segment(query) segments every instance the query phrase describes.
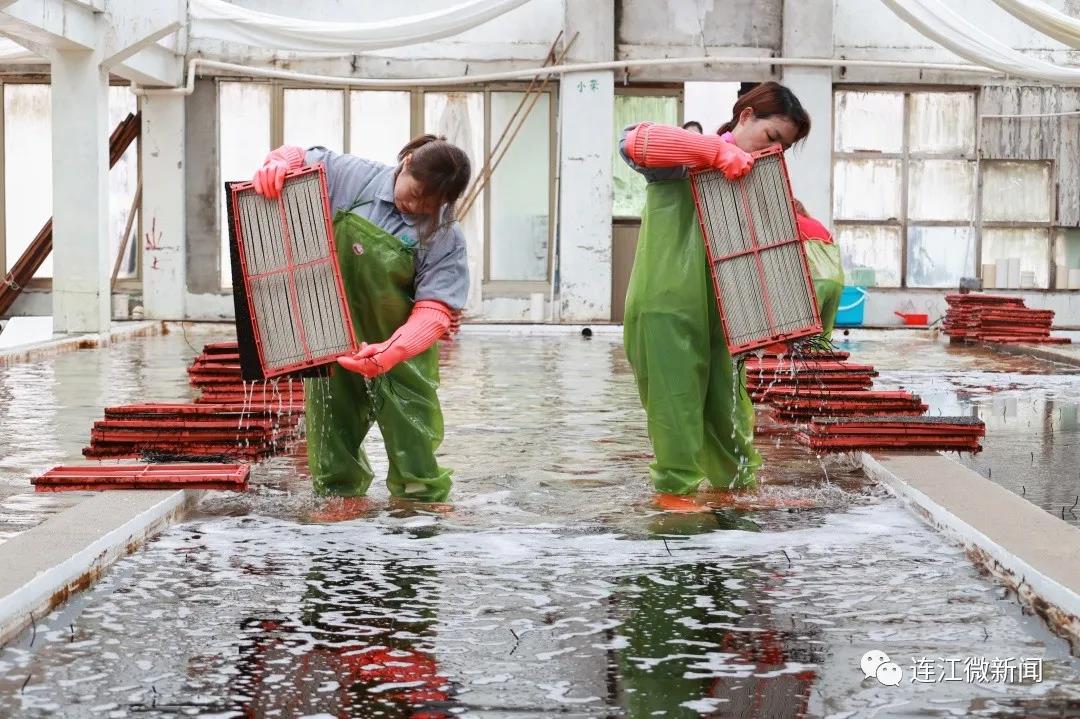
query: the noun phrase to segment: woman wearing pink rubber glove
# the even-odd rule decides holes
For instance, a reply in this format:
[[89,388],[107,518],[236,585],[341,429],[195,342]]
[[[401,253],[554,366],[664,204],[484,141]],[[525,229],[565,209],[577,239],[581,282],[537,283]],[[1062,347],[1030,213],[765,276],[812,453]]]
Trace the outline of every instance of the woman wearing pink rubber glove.
[[337,359],[342,368],[325,378],[305,380],[305,392],[309,466],[317,494],[362,498],[373,479],[373,470],[361,446],[374,420],[379,424],[390,464],[386,482],[393,497],[428,502],[441,502],[449,495],[451,470],[439,466],[434,455],[443,438],[443,420],[438,397],[438,354],[434,344],[445,334],[467,299],[468,275],[465,238],[454,219],[454,204],[469,182],[470,164],[464,152],[444,139],[425,134],[402,148],[396,165],[387,165],[317,147],[308,150],[287,146],[273,150],[252,180],[256,191],[268,197],[278,196],[287,173],[306,164],[324,163],[334,222],[334,241],[356,335],[364,343],[358,354]]
[[753,446],[753,409],[745,388],[745,378],[737,371],[728,353],[687,172],[715,167],[732,180],[744,176],[752,166],[751,153],[778,144],[785,148],[808,135],[811,121],[796,97],[786,88],[771,81],[758,86],[735,102],[732,119],[712,135],[702,135],[674,127],[643,123],[626,128],[619,148],[624,160],[649,180],[639,239],[625,307],[624,342],[648,419],[648,430],[656,458],[649,470],[661,506],[684,510],[694,505],[683,496],[694,494],[703,479],[720,491],[753,488],[761,458]]

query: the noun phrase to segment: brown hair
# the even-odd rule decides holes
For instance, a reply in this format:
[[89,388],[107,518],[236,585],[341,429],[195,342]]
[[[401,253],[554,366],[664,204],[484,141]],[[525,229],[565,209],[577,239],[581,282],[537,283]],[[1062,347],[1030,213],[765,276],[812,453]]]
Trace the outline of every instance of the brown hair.
[[801,201],[797,199],[793,199],[793,203],[796,213],[804,217],[809,217],[809,214]]
[[[471,174],[471,165],[468,157],[462,149],[447,141],[444,136],[426,134],[415,138],[403,147],[398,154],[399,163],[411,155],[408,171],[423,187],[425,196],[431,196],[437,199],[437,205],[440,209],[445,205],[447,210],[441,214],[450,221],[454,218],[454,204],[468,186]],[[437,209],[435,217],[423,227],[424,235],[430,235],[439,227],[441,218]]]
[[810,117],[798,99],[790,89],[778,83],[769,81],[758,85],[740,96],[732,108],[732,119],[717,129],[717,135],[732,131],[738,123],[740,114],[747,108],[752,110],[756,118],[761,119],[776,115],[784,116],[793,123],[797,132],[792,144],[801,140],[809,134],[811,126]]

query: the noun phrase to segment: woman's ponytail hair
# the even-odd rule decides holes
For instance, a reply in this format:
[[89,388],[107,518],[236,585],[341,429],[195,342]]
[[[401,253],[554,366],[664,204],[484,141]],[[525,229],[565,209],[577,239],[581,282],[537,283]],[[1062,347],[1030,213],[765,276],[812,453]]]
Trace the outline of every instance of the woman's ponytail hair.
[[770,81],[758,85],[738,98],[733,107],[731,119],[717,130],[717,134],[723,134],[732,131],[738,123],[740,114],[747,108],[752,110],[756,118],[761,119],[776,115],[785,117],[793,123],[797,132],[792,144],[801,140],[809,134],[811,125],[810,117],[793,92],[787,87],[775,82]]
[[411,156],[408,172],[423,186],[425,196],[435,197],[439,208],[445,207],[441,215],[433,218],[428,235],[434,232],[445,217],[451,221],[455,215],[454,206],[467,187],[471,176],[471,164],[467,155],[462,149],[447,141],[445,137],[431,134],[425,134],[415,138],[403,147],[398,154],[399,163],[404,162],[406,157]]

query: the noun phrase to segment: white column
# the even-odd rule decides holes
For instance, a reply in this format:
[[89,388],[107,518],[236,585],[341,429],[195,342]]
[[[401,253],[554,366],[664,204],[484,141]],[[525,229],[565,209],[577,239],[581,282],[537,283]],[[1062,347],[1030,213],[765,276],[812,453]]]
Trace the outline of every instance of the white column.
[[142,278],[145,315],[148,319],[179,320],[185,317],[186,278],[185,149],[185,96],[146,95],[141,97],[142,129],[141,148],[142,184]]
[[53,310],[55,331],[64,333],[105,332],[110,328],[111,298],[109,285],[111,269],[107,231],[108,209],[108,139],[111,129],[108,125],[108,76],[100,67],[101,58],[94,51],[56,51],[52,65],[53,259]]
[[[783,81],[796,95],[811,117],[812,125],[811,133],[795,151],[787,153],[786,159],[789,166],[794,193],[804,204],[810,214],[827,225],[831,224],[832,127],[832,69],[787,67],[783,72]],[[834,51],[833,29],[834,19],[833,0],[783,0],[783,56],[791,58],[832,58]]]
[[791,178],[793,191],[796,197],[801,200],[811,215],[827,226],[831,225],[832,121],[832,82],[831,71],[808,68],[786,68],[783,74],[783,83],[793,91],[809,114],[812,122],[810,135],[785,156]]
[[614,86],[612,72],[576,73],[563,76],[560,89],[561,146],[560,213],[560,319],[567,322],[609,320],[611,316],[612,248],[612,174]]
[[[560,131],[559,238],[559,320],[566,322],[607,321],[611,317],[612,249],[612,185],[614,74],[609,71],[567,74],[560,78]],[[611,61],[614,56],[614,24],[615,4],[613,0],[563,0],[565,39],[578,35],[566,62]]]

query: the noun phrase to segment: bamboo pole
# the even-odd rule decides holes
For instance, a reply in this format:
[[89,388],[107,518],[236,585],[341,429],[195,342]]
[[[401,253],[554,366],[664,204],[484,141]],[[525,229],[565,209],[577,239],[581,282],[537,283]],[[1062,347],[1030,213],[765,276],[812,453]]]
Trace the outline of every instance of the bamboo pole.
[[133,225],[136,211],[140,204],[142,187],[140,181],[134,194],[126,224],[119,249],[111,275],[110,288],[115,289],[118,275],[126,250]]

